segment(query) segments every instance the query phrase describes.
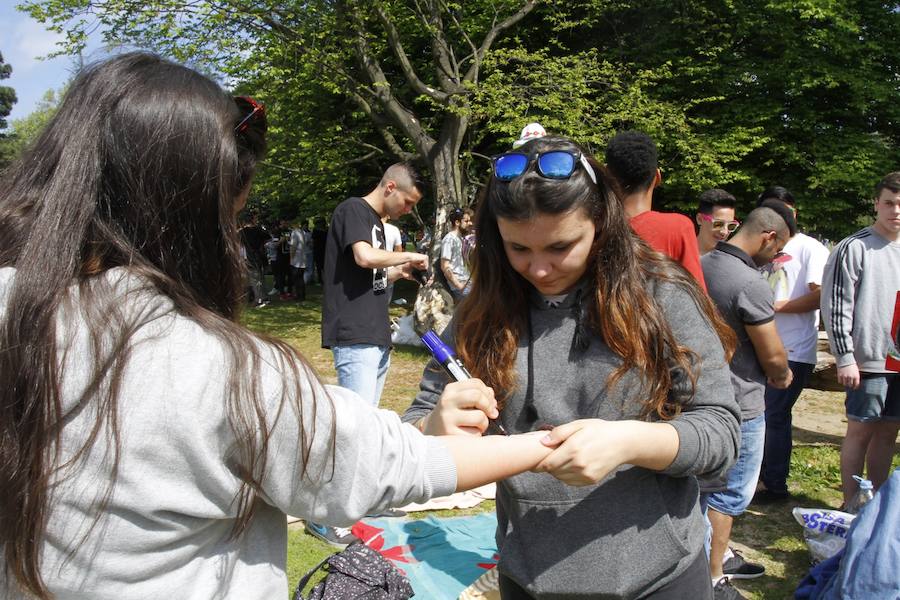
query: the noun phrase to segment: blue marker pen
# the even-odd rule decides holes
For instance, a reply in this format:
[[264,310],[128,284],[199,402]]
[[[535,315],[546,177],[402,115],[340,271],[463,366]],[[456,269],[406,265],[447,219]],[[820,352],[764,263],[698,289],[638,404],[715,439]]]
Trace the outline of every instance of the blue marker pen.
[[[456,357],[454,351],[446,344],[441,339],[433,330],[428,330],[421,338],[423,342],[430,351],[435,359],[441,365],[454,381],[462,381],[470,379],[471,376],[460,360]],[[490,424],[503,435],[509,435],[508,433],[496,419],[489,419]]]

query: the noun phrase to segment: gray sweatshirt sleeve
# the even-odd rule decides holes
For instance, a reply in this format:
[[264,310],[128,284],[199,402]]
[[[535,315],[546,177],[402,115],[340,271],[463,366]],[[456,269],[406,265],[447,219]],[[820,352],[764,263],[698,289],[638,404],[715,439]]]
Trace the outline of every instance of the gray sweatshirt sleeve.
[[855,364],[853,332],[856,294],[856,287],[861,275],[862,254],[865,249],[863,243],[853,243],[853,238],[848,238],[839,244],[829,257],[824,270],[821,297],[821,313],[829,341],[831,351],[835,358],[837,367],[842,367]]
[[[426,365],[419,385],[420,389],[414,400],[401,417],[404,423],[413,423],[426,416],[434,409],[445,387],[451,381],[443,368],[433,357]],[[455,348],[455,337],[453,333],[455,329],[455,322],[451,321],[440,336],[451,348]]]
[[[453,493],[457,483],[455,462],[440,438],[424,436],[413,427],[403,423],[393,411],[374,409],[353,392],[334,386],[322,386],[310,373],[306,373],[302,385],[303,393],[299,404],[302,417],[299,422],[295,406],[283,406],[273,422],[266,473],[263,490],[266,500],[286,513],[333,525],[347,525],[372,512],[391,506],[399,506]],[[310,451],[304,463],[302,456],[304,436],[312,439]]]
[[720,340],[712,326],[686,291],[672,284],[659,285],[657,300],[662,307],[677,340],[696,354],[699,372],[692,400],[684,406],[679,416],[668,421],[678,432],[679,448],[674,461],[662,472],[672,476],[692,476],[715,477],[724,474],[737,458],[740,445],[740,410],[734,396],[729,369]]

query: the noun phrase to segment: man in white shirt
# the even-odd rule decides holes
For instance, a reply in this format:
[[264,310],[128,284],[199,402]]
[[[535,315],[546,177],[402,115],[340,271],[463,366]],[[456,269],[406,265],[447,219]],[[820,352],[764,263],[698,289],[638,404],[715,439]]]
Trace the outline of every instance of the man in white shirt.
[[384,217],[382,220],[384,225],[385,235],[386,249],[395,252],[400,252],[404,250],[402,240],[402,235],[399,228],[388,222],[389,217]]
[[291,276],[294,298],[300,302],[305,301],[306,297],[306,284],[304,276],[304,272],[306,267],[306,258],[307,238],[302,228],[298,225],[291,231],[290,240],[290,254]]
[[467,294],[469,290],[470,274],[463,255],[463,238],[468,234],[472,224],[472,213],[469,209],[464,210],[457,208],[451,211],[448,217],[451,229],[444,237],[441,244],[441,250],[440,267],[446,281],[449,290],[457,302]]
[[[399,228],[389,222],[389,216],[383,216],[382,221],[384,227],[385,243],[385,249],[394,252],[402,252],[404,248],[402,241],[402,236]],[[389,281],[386,294],[392,299],[394,283]]]
[[[767,385],[765,395],[766,429],[764,455],[760,477],[761,487],[754,497],[754,503],[761,504],[789,500],[787,484],[792,446],[791,411],[815,366],[818,334],[820,296],[823,272],[829,253],[825,246],[813,238],[798,231],[788,242],[783,251],[767,266],[767,275],[775,297],[775,322],[780,337],[788,353],[789,366],[793,374],[793,382],[787,389],[777,389]],[[757,205],[762,206],[775,202],[784,204],[796,214],[795,200],[791,192],[780,186],[774,186],[764,191],[758,198]]]

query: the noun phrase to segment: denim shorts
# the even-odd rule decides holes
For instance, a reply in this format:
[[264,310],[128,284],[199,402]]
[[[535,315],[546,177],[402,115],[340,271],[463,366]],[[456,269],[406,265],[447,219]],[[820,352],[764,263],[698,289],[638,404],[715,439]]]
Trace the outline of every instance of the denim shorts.
[[741,515],[750,503],[756,488],[761,466],[764,449],[765,431],[765,416],[761,415],[741,423],[741,443],[737,460],[726,475],[726,489],[722,491],[711,492],[705,496],[705,501],[708,506],[720,513],[734,517]]
[[847,389],[845,404],[848,420],[860,422],[874,422],[882,420],[900,420],[900,375],[893,373],[861,373],[860,384],[857,389]]

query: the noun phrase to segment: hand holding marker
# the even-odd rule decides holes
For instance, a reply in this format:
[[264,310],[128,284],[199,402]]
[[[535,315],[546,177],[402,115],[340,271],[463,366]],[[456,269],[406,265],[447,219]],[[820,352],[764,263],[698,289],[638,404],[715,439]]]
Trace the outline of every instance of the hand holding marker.
[[[455,355],[454,351],[440,339],[440,337],[432,330],[428,330],[421,338],[423,342],[431,352],[433,356],[443,367],[454,381],[462,381],[471,379],[471,376],[461,362]],[[503,435],[510,435],[502,426],[497,419],[492,419],[488,418],[490,425]]]

